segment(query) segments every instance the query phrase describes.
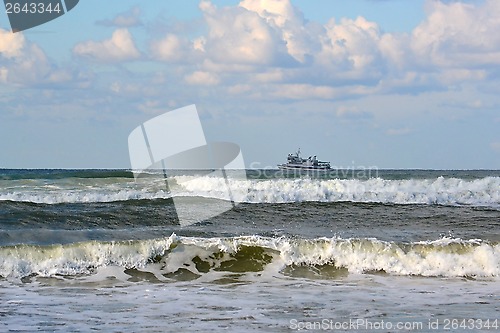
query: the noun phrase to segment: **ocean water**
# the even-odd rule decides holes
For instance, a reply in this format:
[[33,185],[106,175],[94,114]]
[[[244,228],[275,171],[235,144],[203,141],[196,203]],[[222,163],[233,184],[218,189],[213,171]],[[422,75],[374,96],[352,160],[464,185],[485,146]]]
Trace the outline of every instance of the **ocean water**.
[[166,332],[223,330],[240,332],[339,331],[500,331],[500,171],[373,170],[367,171],[343,170],[325,175],[291,175],[272,170],[246,170],[246,177],[234,176],[229,181],[237,202],[233,208],[212,218],[194,223],[182,223],[177,217],[173,198],[185,198],[189,212],[195,213],[227,204],[221,189],[227,180],[210,175],[179,171],[169,176],[167,189],[162,175],[153,173],[138,182],[128,170],[4,170],[0,174],[0,331],[13,332],[55,331],[68,332]]

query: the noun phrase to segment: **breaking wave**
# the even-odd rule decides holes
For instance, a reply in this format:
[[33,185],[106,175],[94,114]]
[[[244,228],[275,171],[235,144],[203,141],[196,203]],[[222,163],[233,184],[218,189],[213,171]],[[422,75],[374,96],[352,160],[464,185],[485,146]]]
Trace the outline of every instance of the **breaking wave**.
[[[385,180],[380,178],[374,178],[366,180],[349,179],[345,180],[338,179],[322,180],[306,178],[296,179],[280,179],[260,181],[236,181],[230,182],[231,192],[236,193],[235,198],[242,198],[242,202],[261,203],[281,203],[310,201],[327,202],[338,202],[342,201],[379,203],[410,204],[476,205],[495,206],[500,206],[500,177],[490,177],[468,181],[460,179],[440,177],[436,179]],[[211,188],[212,179],[202,179],[194,182],[189,188],[192,193],[210,196],[210,190],[203,193],[204,189]]]
[[298,239],[251,236],[220,238],[206,238],[180,237],[173,234],[167,238],[151,240],[111,242],[88,242],[45,246],[23,245],[0,247],[0,277],[15,279],[31,276],[41,276],[45,277],[94,275],[101,269],[108,267],[118,267],[124,272],[136,271],[151,275],[156,280],[168,282],[180,279],[197,279],[203,276],[237,273],[241,274],[274,270],[272,274],[282,274],[300,277],[304,269],[325,279],[337,277],[340,271],[346,274],[386,273],[391,275],[441,277],[500,277],[500,244],[477,240],[468,240],[445,238],[434,241],[399,243],[363,238],[350,239],[334,238]]
[[478,206],[500,207],[500,177],[490,177],[468,180],[451,178],[388,180],[379,178],[365,180],[353,179],[313,179],[309,178],[289,179],[271,179],[261,180],[229,179],[228,183],[224,178],[205,176],[200,177],[188,176],[177,176],[169,178],[170,193],[165,188],[163,179],[144,184],[136,184],[131,180],[102,182],[97,185],[83,182],[53,185],[47,184],[38,185],[6,187],[0,193],[0,200],[53,204],[58,203],[80,203],[162,199],[174,196],[201,197],[228,200],[228,185],[234,201],[252,203],[323,202],[339,202],[344,201],[357,202],[407,204],[473,205]]
[[75,189],[65,189],[29,192],[18,192],[14,191],[0,194],[0,201],[27,202],[41,204],[78,203],[100,203],[135,200],[149,200],[170,198],[172,196],[164,190],[152,192],[142,190],[126,189],[117,189],[115,190],[103,188],[105,189],[89,189],[85,190]]

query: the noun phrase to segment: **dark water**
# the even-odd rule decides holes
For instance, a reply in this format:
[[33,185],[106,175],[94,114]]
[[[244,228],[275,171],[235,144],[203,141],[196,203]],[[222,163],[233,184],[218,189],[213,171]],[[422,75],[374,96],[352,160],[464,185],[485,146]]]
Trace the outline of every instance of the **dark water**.
[[229,237],[258,234],[269,237],[300,237],[304,238],[335,237],[347,238],[360,237],[366,238],[373,237],[380,240],[409,242],[433,240],[445,237],[468,239],[486,239],[493,242],[500,242],[500,214],[497,208],[463,206],[453,207],[436,205],[432,206],[411,204],[404,206],[389,204],[332,202],[334,203],[311,202],[272,204],[255,204],[243,203],[220,215],[194,225],[182,227],[176,222],[174,205],[171,199],[157,199],[153,200],[136,200],[105,203],[75,203],[41,204],[5,201],[0,203],[0,210],[2,214],[2,228],[0,232],[0,245],[30,244],[47,245],[56,243],[63,244],[93,240],[103,241],[167,237],[174,233],[180,235],[198,237]]

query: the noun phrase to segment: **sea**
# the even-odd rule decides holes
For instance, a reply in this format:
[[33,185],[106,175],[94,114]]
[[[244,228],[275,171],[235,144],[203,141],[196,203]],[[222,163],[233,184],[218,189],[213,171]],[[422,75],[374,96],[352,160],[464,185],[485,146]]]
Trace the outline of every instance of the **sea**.
[[[251,169],[224,176],[191,170],[168,173],[152,172],[139,180],[131,170],[22,170],[0,169],[0,331],[5,332],[282,332],[305,331],[372,332],[500,331],[500,170],[337,170],[323,174],[292,174],[270,169]],[[197,220],[198,213],[228,205],[222,189],[229,184],[233,197],[230,207],[206,219]],[[184,209],[193,214],[191,221],[178,218],[176,198],[184,198]]]

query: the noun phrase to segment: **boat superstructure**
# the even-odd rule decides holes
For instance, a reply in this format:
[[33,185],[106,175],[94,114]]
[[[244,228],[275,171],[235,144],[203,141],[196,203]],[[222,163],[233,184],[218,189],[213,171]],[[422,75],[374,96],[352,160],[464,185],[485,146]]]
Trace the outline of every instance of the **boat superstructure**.
[[307,158],[302,158],[301,156],[300,147],[295,154],[289,153],[287,159],[287,163],[278,164],[278,168],[284,170],[330,170],[330,162],[323,161],[319,161],[315,155]]

